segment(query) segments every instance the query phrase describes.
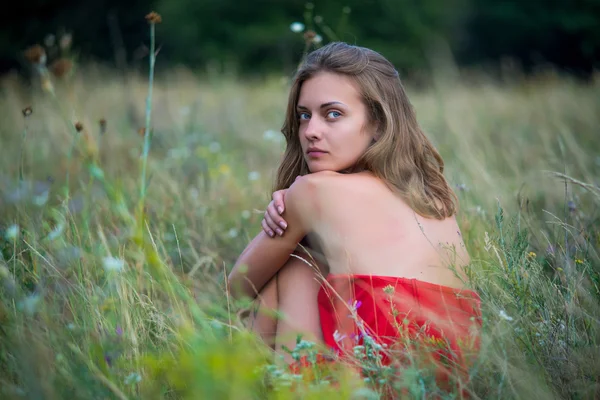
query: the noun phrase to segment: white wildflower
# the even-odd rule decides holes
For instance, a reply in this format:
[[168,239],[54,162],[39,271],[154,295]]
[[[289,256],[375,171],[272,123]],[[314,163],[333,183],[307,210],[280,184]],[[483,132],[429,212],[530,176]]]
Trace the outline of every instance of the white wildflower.
[[126,377],[124,382],[126,385],[130,385],[141,382],[142,379],[139,373],[133,372]]
[[507,313],[503,310],[500,310],[499,315],[502,318],[508,321],[512,321],[513,319],[514,318],[506,314]]
[[26,314],[29,315],[33,315],[37,310],[38,305],[42,297],[38,294],[33,294],[20,301],[18,305],[18,309],[22,311]]
[[219,142],[218,142],[215,141],[210,143],[208,148],[211,153],[217,153],[221,150],[221,146]]
[[42,206],[47,203],[49,196],[49,190],[46,190],[40,194],[33,197],[32,200],[33,204],[37,206]]
[[197,199],[199,196],[199,192],[197,188],[193,187],[192,187],[188,190],[189,196],[193,199]]
[[251,216],[251,212],[249,210],[246,210],[242,211],[241,215],[243,219],[249,219]]
[[334,334],[333,332],[333,337],[336,343],[338,343],[347,337],[347,335],[343,334],[342,334],[337,330],[335,330]]
[[323,39],[321,35],[317,34],[313,39],[313,42],[317,44],[321,43]]
[[305,27],[304,24],[303,24],[299,22],[295,22],[290,25],[290,30],[295,33],[298,33],[304,31]]
[[238,230],[234,228],[232,228],[228,231],[227,235],[231,238],[234,238],[238,236]]
[[248,179],[251,181],[255,181],[259,179],[260,177],[260,173],[256,171],[253,171],[248,174]]
[[277,131],[270,129],[263,132],[263,139],[269,141],[274,141],[278,136],[278,135]]
[[13,224],[7,228],[5,232],[5,236],[6,240],[14,240],[18,238],[20,232],[20,228],[18,224]]
[[119,272],[123,270],[125,265],[125,264],[124,260],[117,258],[109,256],[110,257],[104,257],[102,261],[103,267],[105,271],[110,272],[114,271]]
[[54,228],[48,235],[46,238],[49,242],[61,236],[65,228],[65,224],[63,222],[59,222]]

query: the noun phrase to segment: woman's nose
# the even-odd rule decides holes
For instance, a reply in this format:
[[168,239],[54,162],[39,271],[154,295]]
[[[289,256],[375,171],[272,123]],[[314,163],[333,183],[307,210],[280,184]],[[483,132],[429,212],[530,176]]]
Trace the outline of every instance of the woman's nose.
[[320,124],[317,118],[311,118],[304,132],[305,137],[309,140],[315,140],[319,139],[322,135],[322,129]]

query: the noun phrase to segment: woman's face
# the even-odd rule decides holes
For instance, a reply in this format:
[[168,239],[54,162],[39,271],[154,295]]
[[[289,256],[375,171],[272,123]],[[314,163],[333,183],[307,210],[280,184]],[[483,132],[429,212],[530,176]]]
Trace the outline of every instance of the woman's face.
[[374,138],[369,129],[367,111],[359,92],[352,79],[344,75],[327,72],[321,72],[302,83],[298,101],[297,112],[299,123],[299,138],[304,156],[310,172],[329,171],[341,171],[354,165],[365,151]]

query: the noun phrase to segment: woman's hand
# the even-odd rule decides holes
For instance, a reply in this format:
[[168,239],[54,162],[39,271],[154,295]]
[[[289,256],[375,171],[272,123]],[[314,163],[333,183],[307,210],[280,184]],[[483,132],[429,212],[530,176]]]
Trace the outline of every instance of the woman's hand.
[[274,237],[275,233],[281,237],[287,227],[287,223],[281,216],[285,210],[284,199],[287,189],[283,189],[273,193],[272,197],[273,199],[269,204],[265,212],[264,217],[261,223],[263,229],[268,236]]
[[[287,189],[283,189],[273,193],[272,198],[273,199],[268,206],[261,224],[265,233],[271,237],[274,237],[275,233],[281,237],[287,227],[287,223],[281,216],[285,210],[285,202],[284,200]],[[302,177],[301,176],[297,176],[295,181]]]

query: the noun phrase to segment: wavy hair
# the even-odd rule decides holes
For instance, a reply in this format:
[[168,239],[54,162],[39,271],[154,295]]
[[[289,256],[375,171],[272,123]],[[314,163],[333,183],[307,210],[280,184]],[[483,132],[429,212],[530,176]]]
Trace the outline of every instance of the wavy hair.
[[338,73],[352,78],[358,86],[368,113],[368,122],[377,128],[377,139],[360,158],[350,172],[368,170],[386,183],[388,187],[402,197],[413,210],[424,217],[443,219],[453,215],[457,210],[457,198],[443,175],[444,163],[440,155],[418,124],[415,112],[401,83],[398,72],[386,58],[373,50],[340,42],[333,42],[308,54],[296,73],[290,90],[285,119],[282,129],[287,145],[280,165],[277,172],[274,189],[278,190],[290,187],[297,176],[310,173],[303,155],[299,138],[299,125],[296,108],[303,82],[321,72]]

